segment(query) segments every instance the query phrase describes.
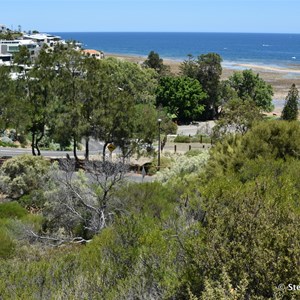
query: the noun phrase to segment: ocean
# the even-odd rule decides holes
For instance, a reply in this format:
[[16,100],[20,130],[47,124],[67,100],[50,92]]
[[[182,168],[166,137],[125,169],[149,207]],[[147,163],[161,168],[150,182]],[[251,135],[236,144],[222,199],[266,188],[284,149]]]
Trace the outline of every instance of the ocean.
[[236,63],[244,63],[282,67],[294,66],[300,64],[300,34],[289,34],[233,33],[148,33],[135,32],[137,33],[113,32],[52,32],[66,40],[75,40],[82,43],[83,48],[101,50],[107,53],[114,53],[126,55],[141,56],[147,56],[151,50],[157,52],[162,58],[183,61],[189,53],[196,57],[201,54],[212,52],[220,54],[223,59],[223,65],[228,67]]

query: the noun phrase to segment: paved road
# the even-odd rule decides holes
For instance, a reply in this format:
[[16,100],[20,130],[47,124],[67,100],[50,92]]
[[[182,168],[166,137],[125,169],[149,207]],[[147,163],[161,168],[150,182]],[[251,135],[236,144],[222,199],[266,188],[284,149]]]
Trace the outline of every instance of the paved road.
[[[26,154],[32,154],[31,149],[29,148],[17,148],[1,147],[0,150],[0,157],[7,156],[14,156]],[[57,151],[41,150],[41,155],[47,157],[66,157],[67,153],[71,157],[73,157],[73,152],[71,151]],[[98,154],[102,152],[102,149],[98,149],[100,150],[95,151],[97,150],[90,151],[90,155],[94,155]],[[78,156],[84,156],[84,152],[82,151],[77,151]]]
[[[6,156],[12,157],[20,155],[27,154],[31,155],[31,149],[25,148],[18,148],[0,147],[0,158]],[[142,174],[138,174],[131,172],[130,172],[125,175],[126,180],[133,182],[140,183],[147,182],[151,182],[155,180],[155,176],[146,176],[143,178]],[[41,151],[42,156],[56,158],[66,157],[67,153],[68,154],[72,157],[73,157],[73,152],[71,151],[45,151]],[[98,156],[102,155],[102,148],[98,150],[96,146],[93,150],[90,150],[90,155],[98,155]],[[79,157],[84,156],[84,152],[82,151],[78,151],[77,153]]]
[[215,122],[213,121],[209,121],[205,122],[200,122],[196,125],[182,125],[178,126],[177,134],[180,135],[190,135],[192,136],[197,134],[197,133],[205,135],[210,135],[215,124]]
[[155,175],[151,176],[146,175],[146,176],[143,177],[141,174],[138,174],[130,172],[125,175],[125,179],[132,182],[141,183],[152,182],[154,181],[156,177]]
[[[25,154],[32,154],[31,149],[32,148],[18,148],[0,147],[0,157],[7,156],[15,156]],[[41,150],[41,155],[47,157],[59,157],[59,158],[68,156],[67,155],[67,153],[70,157],[74,157],[73,155],[73,151],[57,151],[45,150]],[[89,150],[90,155],[102,155],[103,147],[104,143],[103,142],[99,142],[91,138],[90,143],[90,152]],[[77,151],[77,155],[80,157],[84,157],[84,151]],[[82,141],[83,145],[84,145],[84,140]],[[116,148],[115,153],[117,150]]]

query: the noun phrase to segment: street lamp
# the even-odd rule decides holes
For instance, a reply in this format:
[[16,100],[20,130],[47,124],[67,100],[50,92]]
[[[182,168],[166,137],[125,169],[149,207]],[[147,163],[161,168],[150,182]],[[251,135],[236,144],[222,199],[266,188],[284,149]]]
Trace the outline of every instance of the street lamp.
[[156,121],[158,121],[158,160],[157,169],[160,170],[160,161],[161,145],[160,139],[161,129],[161,122],[162,120],[160,118]]

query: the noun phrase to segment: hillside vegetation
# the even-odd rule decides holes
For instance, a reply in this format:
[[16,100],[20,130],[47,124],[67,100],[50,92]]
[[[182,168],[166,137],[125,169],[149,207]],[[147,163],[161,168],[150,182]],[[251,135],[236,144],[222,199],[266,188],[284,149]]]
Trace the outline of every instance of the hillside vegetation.
[[[158,181],[151,183],[124,183],[119,175],[122,169],[114,170],[108,165],[91,165],[87,172],[73,172],[70,165],[59,169],[33,157],[32,172],[26,172],[28,157],[20,157],[5,163],[1,169],[0,181],[8,187],[21,184],[23,193],[8,189],[6,202],[0,204],[0,255],[1,259],[0,280],[0,294],[3,299],[297,299],[299,292],[289,290],[289,283],[297,284],[300,277],[300,245],[299,176],[300,126],[299,122],[275,121],[264,121],[257,124],[245,134],[228,135],[210,151],[209,158],[207,153],[194,153],[175,161],[171,172],[166,172]],[[194,169],[184,163],[184,158],[187,162],[192,158]],[[107,181],[99,174],[108,174]],[[24,165],[23,170],[14,166]],[[28,207],[37,208],[29,212]],[[41,176],[32,176],[38,172]]]

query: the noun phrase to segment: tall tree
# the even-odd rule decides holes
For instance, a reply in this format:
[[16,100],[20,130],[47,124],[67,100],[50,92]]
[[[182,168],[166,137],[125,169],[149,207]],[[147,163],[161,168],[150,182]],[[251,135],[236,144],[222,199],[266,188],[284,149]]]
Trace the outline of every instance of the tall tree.
[[289,120],[287,121],[297,120],[298,118],[298,108],[299,96],[299,92],[294,83],[291,87],[286,98],[286,102],[283,109],[282,114],[281,116],[283,120]]
[[271,111],[273,108],[272,99],[273,93],[272,86],[264,81],[259,75],[260,74],[256,74],[251,70],[245,70],[241,72],[235,72],[229,79],[230,86],[237,92],[238,97],[244,100],[249,100],[249,99],[253,100],[260,109],[264,111]]
[[144,61],[143,66],[147,68],[151,68],[155,70],[159,75],[168,75],[166,74],[170,71],[168,66],[164,65],[163,60],[164,59],[160,58],[159,54],[153,51],[151,51],[148,55],[147,59]]
[[219,54],[215,53],[208,53],[198,56],[197,60],[190,55],[188,56],[188,60],[186,60],[181,64],[180,69],[182,74],[189,77],[197,79],[200,83],[203,89],[207,93],[207,97],[204,102],[205,110],[202,116],[203,119],[212,119],[218,116],[219,99],[220,89],[220,79],[222,72],[222,67],[221,65],[222,59]]
[[220,79],[222,72],[222,67],[221,65],[222,59],[219,54],[215,53],[210,53],[206,54],[203,54],[198,57],[198,69],[197,78],[201,84],[204,90],[208,96],[204,102],[205,106],[205,110],[204,115],[205,119],[212,119],[218,116],[219,96],[220,83]]
[[12,104],[14,97],[13,81],[10,76],[10,69],[4,66],[0,66],[0,129],[1,131],[6,129],[12,122],[13,120],[9,117],[12,116]]
[[73,153],[76,160],[78,160],[77,153],[77,146],[83,135],[83,124],[81,116],[81,111],[85,97],[84,93],[85,89],[83,87],[85,78],[84,77],[85,71],[84,61],[80,53],[74,49],[73,45],[69,44],[67,49],[57,49],[56,55],[57,59],[58,71],[57,69],[58,74],[56,78],[56,105],[54,110],[56,115],[58,116],[55,121],[54,127],[56,132],[60,132],[60,135],[69,136],[73,143]]
[[97,74],[100,65],[98,60],[87,56],[84,60],[84,65],[85,71],[83,77],[83,83],[82,88],[83,96],[81,108],[82,130],[83,135],[85,142],[85,159],[88,160],[89,158],[89,145],[90,137],[92,136],[94,127],[93,120],[93,112],[97,107],[98,82],[98,78]]
[[188,58],[181,63],[179,67],[181,75],[196,79],[197,77],[197,62],[193,55],[191,54],[187,54]]
[[37,154],[40,156],[39,143],[45,135],[47,133],[45,131],[47,126],[49,126],[50,116],[50,110],[54,100],[54,80],[56,76],[56,72],[54,68],[54,64],[53,55],[46,50],[47,49],[42,49],[40,52],[38,57],[34,64],[33,69],[29,73],[29,85],[31,89],[30,95],[32,98],[33,102],[31,102],[31,111],[34,114],[30,114],[31,118],[31,123],[29,128],[31,132],[32,136],[32,149],[34,156],[35,154],[34,148],[37,150]]
[[135,131],[135,117],[137,104],[150,105],[154,102],[154,94],[156,87],[155,73],[150,70],[146,70],[135,64],[114,59],[106,59],[99,62],[97,90],[96,100],[97,104],[93,112],[94,136],[98,139],[104,142],[103,155],[103,159],[105,159],[106,148],[109,143],[113,143],[117,146],[123,147],[127,147],[134,135]]
[[22,114],[26,116],[26,131],[31,134],[31,146],[33,155],[40,155],[39,143],[45,135],[45,131],[49,118],[49,108],[53,99],[53,92],[52,88],[53,80],[56,75],[52,60],[51,54],[44,49],[41,50],[39,56],[33,64],[31,64],[28,49],[22,47],[16,58],[18,63],[17,68],[22,71],[19,74],[16,80],[16,94],[19,98],[19,105],[22,109]]

